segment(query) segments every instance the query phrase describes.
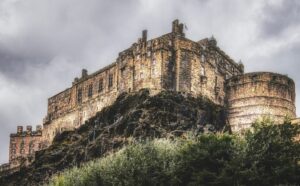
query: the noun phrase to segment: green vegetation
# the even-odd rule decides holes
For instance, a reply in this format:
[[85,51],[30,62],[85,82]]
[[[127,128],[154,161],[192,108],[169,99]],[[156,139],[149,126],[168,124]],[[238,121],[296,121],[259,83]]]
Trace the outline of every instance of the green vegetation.
[[159,139],[148,141],[138,142],[134,142],[118,151],[100,159],[85,164],[78,168],[73,168],[55,176],[51,180],[49,186],[79,186],[102,185],[214,185],[298,185],[300,182],[300,144],[295,142],[295,138],[299,133],[299,126],[290,124],[288,121],[281,125],[272,125],[270,121],[264,121],[259,123],[255,123],[252,129],[248,131],[242,136],[226,134],[202,134],[198,136],[191,135],[184,137],[172,139]]

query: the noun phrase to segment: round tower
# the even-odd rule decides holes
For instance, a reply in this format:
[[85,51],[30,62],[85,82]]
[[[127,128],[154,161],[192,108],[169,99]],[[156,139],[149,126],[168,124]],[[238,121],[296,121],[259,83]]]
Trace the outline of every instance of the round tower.
[[283,122],[286,116],[293,118],[296,116],[295,101],[295,85],[293,80],[284,75],[266,72],[258,72],[254,73],[249,73],[232,77],[226,83],[226,88],[228,107],[228,121],[233,132],[237,132],[250,127],[252,123],[261,118],[266,117],[270,117],[276,124]]

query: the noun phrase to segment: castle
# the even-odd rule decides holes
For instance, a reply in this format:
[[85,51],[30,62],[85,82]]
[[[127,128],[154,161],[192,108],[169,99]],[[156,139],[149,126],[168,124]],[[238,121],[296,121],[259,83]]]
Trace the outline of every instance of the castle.
[[48,99],[48,112],[43,121],[43,129],[39,125],[34,132],[29,125],[25,132],[20,125],[16,134],[11,134],[10,139],[9,163],[6,168],[18,167],[21,163],[22,158],[29,157],[36,151],[50,145],[55,135],[65,130],[72,130],[79,127],[87,120],[98,112],[104,107],[112,104],[121,92],[134,92],[147,87],[153,95],[163,90],[177,91],[195,96],[205,96],[215,103],[228,107],[227,121],[233,132],[238,132],[249,127],[256,119],[265,116],[271,116],[275,122],[281,123],[287,115],[295,119],[295,85],[292,79],[284,75],[267,72],[244,73],[244,67],[241,62],[237,63],[218,47],[216,39],[212,37],[195,42],[186,38],[183,30],[184,25],[175,20],[172,24],[172,31],[155,39],[147,40],[147,30],[142,31],[142,37],[129,48],[121,52],[115,62],[110,65],[91,74],[84,69],[81,76],[74,79],[72,86]]

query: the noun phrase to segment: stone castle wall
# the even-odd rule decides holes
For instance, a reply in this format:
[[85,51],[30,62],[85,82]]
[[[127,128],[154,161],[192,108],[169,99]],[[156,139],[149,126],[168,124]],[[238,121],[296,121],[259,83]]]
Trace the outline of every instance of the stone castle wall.
[[[244,66],[240,63],[236,63],[217,46],[217,41],[212,37],[195,42],[185,37],[182,24],[176,19],[172,24],[172,32],[151,40],[147,40],[147,31],[143,30],[141,38],[129,48],[121,52],[114,63],[89,75],[87,70],[82,70],[81,78],[75,78],[71,87],[48,99],[48,111],[43,123],[43,133],[32,133],[28,136],[23,132],[11,135],[11,145],[10,149],[14,148],[20,153],[20,145],[23,144],[27,147],[32,140],[44,146],[50,145],[55,135],[66,130],[73,130],[79,127],[87,120],[107,106],[111,105],[120,93],[136,91],[145,88],[149,89],[152,94],[165,90],[169,90],[188,93],[194,96],[205,96],[216,104],[228,106],[228,121],[234,131],[239,131],[247,127],[258,118],[264,116],[272,116],[278,123],[287,115],[295,117],[295,86],[293,81],[285,76],[272,73],[258,73],[244,74]],[[26,149],[24,155],[31,155]],[[17,159],[10,157],[10,163]],[[33,150],[39,150],[39,144]],[[14,156],[22,157],[19,153]]]
[[295,85],[292,79],[291,79],[286,76],[274,73],[261,72],[259,73],[251,73],[233,77],[227,83],[228,113],[229,111],[228,119],[233,131],[240,131],[243,129],[249,128],[254,121],[263,117],[269,117],[275,121],[275,123],[279,123],[283,122],[286,116],[292,118],[296,117],[295,102]]
[[[31,126],[27,126],[25,131],[23,131],[23,127],[18,125],[18,129],[16,133],[10,135],[9,156],[10,168],[18,167],[22,164],[29,164],[31,160],[33,160],[35,152],[43,148],[42,137],[42,127],[41,126],[37,126],[36,131],[32,131],[32,127]],[[29,158],[32,157],[32,159]]]
[[44,133],[45,141],[50,143],[56,134],[64,130],[71,130],[80,126],[88,119],[93,116],[104,107],[113,103],[117,95],[125,91],[129,92],[147,88],[154,93],[163,90],[170,90],[190,93],[196,96],[201,95],[206,96],[218,104],[224,104],[225,93],[224,84],[225,80],[231,76],[243,73],[243,68],[232,60],[222,51],[217,47],[215,38],[207,39],[196,42],[190,40],[186,38],[183,32],[183,26],[177,20],[173,22],[172,32],[151,40],[147,40],[147,31],[143,31],[141,38],[129,48],[119,53],[119,56],[113,64],[90,75],[88,75],[86,70],[83,70],[81,78],[75,78],[72,87],[50,98],[48,102],[48,113],[44,122]]

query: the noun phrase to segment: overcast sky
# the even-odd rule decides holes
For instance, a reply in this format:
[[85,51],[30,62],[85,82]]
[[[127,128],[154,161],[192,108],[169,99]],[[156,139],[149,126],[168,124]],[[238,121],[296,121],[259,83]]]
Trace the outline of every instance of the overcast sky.
[[[220,47],[236,61],[241,59],[245,66],[246,72],[257,71],[272,71],[286,74],[295,80],[298,94],[300,90],[300,73],[299,69],[300,49],[300,0],[254,0],[250,1],[232,0],[105,0],[0,0],[0,144],[0,164],[8,161],[9,133],[16,132],[17,125],[32,125],[41,124],[47,110],[47,98],[70,86],[75,76],[80,75],[81,68],[86,68],[91,72],[95,71],[114,61],[119,52],[127,48],[140,37],[142,29],[148,29],[149,38],[156,37],[171,31],[171,23],[174,19],[178,19],[187,25],[186,36],[195,41],[214,35]],[[300,98],[296,105],[300,108]]]

